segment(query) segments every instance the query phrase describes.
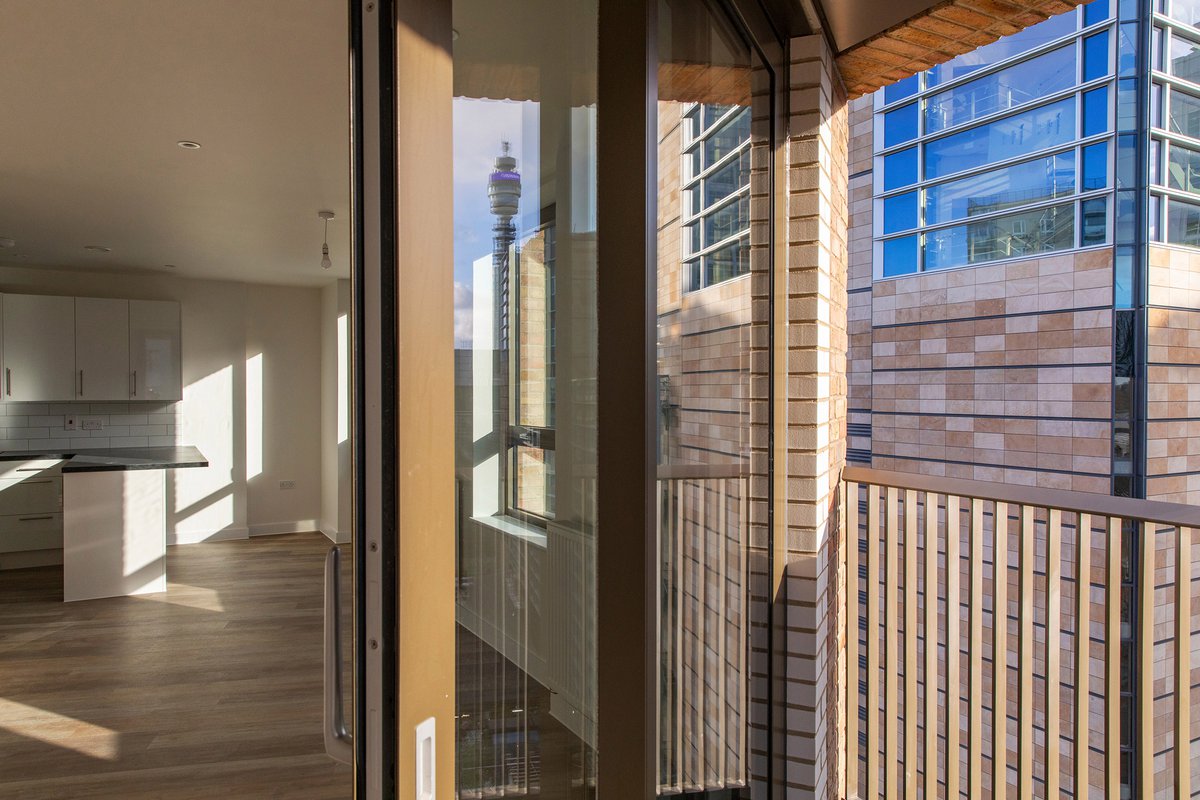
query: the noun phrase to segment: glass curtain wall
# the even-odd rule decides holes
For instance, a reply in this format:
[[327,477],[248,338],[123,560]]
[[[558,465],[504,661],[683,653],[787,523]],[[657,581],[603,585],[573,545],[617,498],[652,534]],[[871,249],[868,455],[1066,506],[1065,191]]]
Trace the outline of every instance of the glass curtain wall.
[[760,636],[758,657],[750,648],[751,625],[766,629],[769,568],[766,504],[767,395],[755,396],[754,387],[767,387],[770,213],[769,183],[772,76],[725,5],[697,0],[658,0],[657,283],[659,641],[658,684],[660,793],[707,792],[710,798],[765,797],[762,769],[766,761],[765,720],[753,718],[767,707],[765,674],[754,680],[752,664],[764,669],[769,660]]
[[1200,4],[1193,0],[1155,0],[1150,65],[1152,77],[1150,111],[1151,142],[1149,155],[1151,191],[1149,213],[1149,240],[1200,248],[1200,27]]
[[1113,80],[1116,59],[1126,57],[1121,28],[1114,25],[1110,0],[1095,1],[885,88],[876,95],[875,277],[892,277],[921,271],[972,265],[1110,243],[1109,224],[1114,173],[1112,134],[1117,106]]
[[454,96],[453,103],[457,545],[457,797],[591,798],[596,796],[595,415],[596,377],[596,76],[597,0],[523,0],[517,3],[453,0]]

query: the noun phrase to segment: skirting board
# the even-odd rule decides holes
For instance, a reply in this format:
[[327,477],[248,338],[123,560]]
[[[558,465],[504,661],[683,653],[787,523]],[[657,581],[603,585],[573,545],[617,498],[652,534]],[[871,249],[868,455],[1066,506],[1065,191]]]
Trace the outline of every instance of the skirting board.
[[249,526],[249,533],[251,537],[257,536],[309,532],[315,532],[319,530],[319,526],[316,520],[308,519],[288,522],[254,524]]
[[167,546],[192,544],[248,538],[249,530],[244,527],[236,527],[217,530],[203,530],[167,532]]

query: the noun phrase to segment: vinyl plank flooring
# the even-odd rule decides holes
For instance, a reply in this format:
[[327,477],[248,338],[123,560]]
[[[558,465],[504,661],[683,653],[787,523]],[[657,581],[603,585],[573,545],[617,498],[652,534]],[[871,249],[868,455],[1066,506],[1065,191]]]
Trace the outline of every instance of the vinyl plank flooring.
[[61,602],[61,567],[0,572],[0,796],[34,800],[66,798],[223,798],[301,798],[308,800],[349,800],[352,794],[351,768],[335,763],[323,753],[321,691],[323,561],[330,544],[321,534],[293,534],[168,548],[168,591],[162,594],[71,603]]

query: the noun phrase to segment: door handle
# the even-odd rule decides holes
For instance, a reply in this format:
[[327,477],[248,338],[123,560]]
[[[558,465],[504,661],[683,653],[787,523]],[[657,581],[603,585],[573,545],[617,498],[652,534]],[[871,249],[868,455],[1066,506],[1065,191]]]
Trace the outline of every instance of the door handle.
[[324,741],[327,754],[339,762],[352,764],[354,757],[353,738],[345,725],[342,665],[340,598],[340,549],[335,545],[328,553],[325,562],[324,627]]
[[82,397],[84,394],[84,372],[81,368],[79,371],[79,395]]
[[135,369],[132,373],[132,385],[131,396],[137,397],[137,372]]
[[11,368],[6,368],[5,372],[6,374],[6,392],[7,396],[12,396],[12,372]]

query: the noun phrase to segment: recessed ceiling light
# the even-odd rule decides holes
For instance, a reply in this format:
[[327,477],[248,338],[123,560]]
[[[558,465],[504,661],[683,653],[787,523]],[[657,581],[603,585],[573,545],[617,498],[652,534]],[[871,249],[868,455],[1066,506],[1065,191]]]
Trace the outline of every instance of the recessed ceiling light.
[[16,246],[16,242],[13,238],[8,238],[0,237],[0,248],[13,248]]
[[177,141],[177,145],[182,148],[187,149],[195,150],[201,148],[201,144],[194,141],[186,140]]
[[111,248],[105,246],[95,245],[85,245],[84,248],[86,251],[98,253],[111,253]]

